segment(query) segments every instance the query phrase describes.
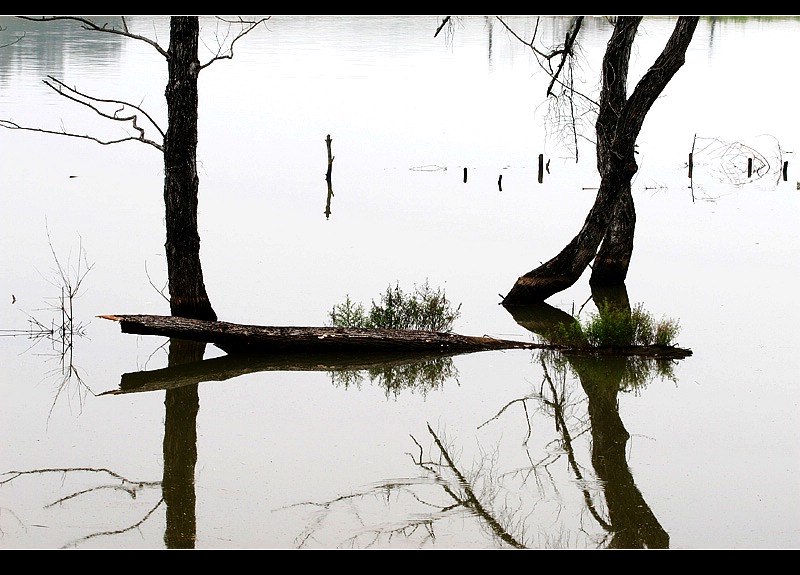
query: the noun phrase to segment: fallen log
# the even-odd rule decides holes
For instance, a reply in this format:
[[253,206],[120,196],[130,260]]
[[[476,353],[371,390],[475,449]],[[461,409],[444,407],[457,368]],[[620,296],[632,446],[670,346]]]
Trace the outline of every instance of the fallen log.
[[259,326],[216,321],[200,320],[171,316],[143,315],[101,315],[100,318],[120,322],[122,333],[163,336],[211,343],[229,354],[277,352],[314,352],[337,351],[364,352],[465,352],[510,349],[531,349],[543,347],[538,344],[480,336],[468,336],[451,333],[418,330],[379,329],[332,327]]
[[369,328],[280,326],[261,326],[169,316],[147,315],[101,315],[100,318],[119,322],[123,333],[160,336],[211,343],[229,354],[248,354],[308,352],[401,353],[437,353],[451,354],[510,349],[538,349],[559,351],[566,354],[589,355],[631,355],[663,359],[682,359],[691,355],[691,350],[670,346],[586,347],[498,339],[486,336],[468,336],[446,332]]

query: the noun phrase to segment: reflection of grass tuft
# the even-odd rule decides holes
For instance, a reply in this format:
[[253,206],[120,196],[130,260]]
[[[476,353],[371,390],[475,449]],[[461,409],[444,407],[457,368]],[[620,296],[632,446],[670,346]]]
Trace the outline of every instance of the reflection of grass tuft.
[[337,327],[381,328],[400,329],[410,329],[443,332],[451,332],[454,321],[460,316],[460,304],[454,309],[441,288],[433,289],[426,280],[421,286],[415,285],[412,293],[404,292],[396,282],[395,287],[388,286],[377,304],[373,299],[369,311],[363,304],[353,302],[348,294],[343,303],[335,305],[329,313],[330,325]]
[[598,357],[566,356],[554,350],[538,350],[535,355],[540,362],[544,362],[556,373],[564,373],[568,371],[585,383],[591,383],[595,385],[608,385],[622,392],[640,391],[656,379],[674,382],[678,381],[673,371],[677,360],[665,358],[651,358],[639,356],[604,356]]
[[365,377],[385,389],[387,396],[391,394],[396,396],[403,390],[418,391],[424,395],[431,391],[442,388],[445,382],[450,379],[457,379],[458,371],[453,362],[452,357],[447,356],[407,364],[360,370],[333,371],[329,372],[333,385],[347,388],[353,386],[360,386]]

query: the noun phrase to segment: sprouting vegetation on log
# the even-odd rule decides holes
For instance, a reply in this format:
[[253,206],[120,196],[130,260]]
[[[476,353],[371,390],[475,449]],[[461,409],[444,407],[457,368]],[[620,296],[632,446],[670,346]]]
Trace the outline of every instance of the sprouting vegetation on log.
[[460,314],[461,304],[453,307],[443,288],[432,288],[427,280],[421,285],[415,285],[412,293],[403,291],[398,284],[388,286],[377,302],[373,299],[368,312],[363,304],[353,302],[348,294],[344,302],[333,307],[329,313],[330,325],[337,327],[381,328],[396,329],[408,329],[441,332],[451,332],[454,323]]

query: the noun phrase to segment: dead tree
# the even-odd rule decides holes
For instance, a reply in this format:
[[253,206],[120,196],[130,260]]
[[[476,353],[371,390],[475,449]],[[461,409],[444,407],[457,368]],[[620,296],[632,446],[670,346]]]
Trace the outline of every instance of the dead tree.
[[[199,62],[198,47],[200,25],[198,16],[170,16],[170,38],[167,50],[151,38],[131,32],[125,18],[121,17],[121,25],[99,22],[89,18],[69,16],[19,17],[43,23],[59,20],[73,21],[89,32],[115,35],[143,42],[151,46],[168,62],[168,80],[165,93],[168,119],[167,129],[163,130],[150,115],[138,106],[123,101],[98,98],[81,92],[50,76],[43,82],[60,95],[89,108],[102,117],[130,127],[124,137],[105,141],[91,135],[22,126],[8,119],[0,119],[0,126],[10,129],[20,129],[87,139],[106,145],[128,141],[139,141],[154,147],[163,153],[165,178],[163,191],[165,204],[166,247],[170,309],[173,315],[213,320],[217,317],[212,307],[205,287],[199,253],[200,245],[197,221],[199,180],[196,163],[198,107],[198,74],[216,60],[233,58],[234,44],[268,18],[253,20],[216,20],[229,29],[218,36],[216,53],[204,64]],[[158,132],[154,138],[149,135],[152,130]]]
[[[632,252],[635,223],[635,211],[631,191],[631,179],[638,169],[634,154],[636,140],[649,110],[675,74],[685,62],[685,55],[699,20],[696,16],[678,18],[672,33],[660,55],[639,81],[631,94],[627,95],[628,72],[631,49],[642,17],[619,16],[615,19],[613,31],[604,55],[602,67],[602,83],[597,120],[595,126],[597,137],[597,166],[602,180],[595,202],[579,232],[558,255],[518,279],[501,303],[506,307],[540,302],[574,284],[594,259],[594,264],[590,284],[607,285],[625,282]],[[577,31],[568,34],[562,54],[563,58],[568,58]],[[559,66],[553,73],[553,82],[560,82],[558,75],[564,66]]]

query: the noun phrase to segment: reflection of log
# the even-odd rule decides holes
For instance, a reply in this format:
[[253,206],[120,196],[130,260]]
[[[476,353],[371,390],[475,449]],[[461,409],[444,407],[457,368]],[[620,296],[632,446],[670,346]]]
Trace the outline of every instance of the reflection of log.
[[262,326],[237,324],[219,321],[209,321],[170,316],[140,315],[104,315],[100,318],[121,322],[122,333],[154,335],[212,343],[228,353],[283,352],[301,351],[404,352],[424,352],[443,351],[460,352],[541,347],[528,342],[504,340],[487,337],[467,336],[451,333],[413,330],[318,327]]
[[122,375],[119,389],[106,392],[101,395],[109,395],[170,389],[212,381],[222,381],[249,374],[268,371],[318,371],[331,372],[367,370],[397,367],[455,355],[451,353],[422,353],[418,352],[392,353],[373,352],[368,354],[339,352],[318,353],[297,352],[297,353],[262,354],[258,355],[238,354],[213,358],[182,365],[172,365],[161,369],[126,373]]

